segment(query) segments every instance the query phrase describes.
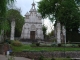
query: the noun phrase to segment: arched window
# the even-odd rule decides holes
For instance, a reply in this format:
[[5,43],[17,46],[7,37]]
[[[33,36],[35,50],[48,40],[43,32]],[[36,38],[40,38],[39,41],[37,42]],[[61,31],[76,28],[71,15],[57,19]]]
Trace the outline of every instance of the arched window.
[[36,29],[35,25],[31,25],[31,31],[36,31]]

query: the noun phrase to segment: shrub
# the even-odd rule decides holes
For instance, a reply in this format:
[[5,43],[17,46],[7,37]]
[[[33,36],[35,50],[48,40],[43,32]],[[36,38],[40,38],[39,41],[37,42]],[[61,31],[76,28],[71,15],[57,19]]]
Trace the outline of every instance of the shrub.
[[67,56],[67,58],[70,58],[70,56]]
[[53,57],[51,60],[55,60]]
[[40,46],[40,43],[36,43],[36,46]]
[[53,47],[55,47],[58,46],[54,43],[50,45]]
[[44,57],[41,55],[39,58],[39,60],[44,60]]
[[63,45],[59,44],[58,43],[58,47],[61,47]]
[[7,39],[3,41],[5,42],[3,43],[6,43],[11,44],[11,40]]
[[57,42],[57,41],[54,37],[53,39],[52,37],[51,42]]
[[14,57],[11,56],[7,59],[10,60],[14,60]]
[[80,44],[78,44],[78,47],[80,47]]
[[72,44],[72,47],[78,47],[78,44]]
[[12,45],[17,46],[21,46],[22,44],[20,41],[16,40],[14,41],[12,41]]

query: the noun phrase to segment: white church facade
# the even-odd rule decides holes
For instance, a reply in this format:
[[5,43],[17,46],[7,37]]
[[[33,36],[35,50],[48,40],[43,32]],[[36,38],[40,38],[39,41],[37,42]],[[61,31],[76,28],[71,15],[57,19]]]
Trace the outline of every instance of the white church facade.
[[44,38],[43,39],[44,35],[43,37],[42,24],[42,20],[41,22],[42,17],[41,16],[37,11],[35,7],[35,3],[33,1],[32,5],[32,9],[31,7],[30,11],[25,14],[25,21],[23,26],[21,35],[21,39],[34,39],[32,40],[36,39],[40,39],[43,40]]

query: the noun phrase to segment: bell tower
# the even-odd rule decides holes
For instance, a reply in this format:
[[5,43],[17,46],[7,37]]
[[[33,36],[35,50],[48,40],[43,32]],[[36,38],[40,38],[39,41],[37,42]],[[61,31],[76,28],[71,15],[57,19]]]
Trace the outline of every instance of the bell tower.
[[30,12],[36,12],[36,10],[35,5],[37,5],[33,2],[35,1],[33,0],[32,7],[30,10]]

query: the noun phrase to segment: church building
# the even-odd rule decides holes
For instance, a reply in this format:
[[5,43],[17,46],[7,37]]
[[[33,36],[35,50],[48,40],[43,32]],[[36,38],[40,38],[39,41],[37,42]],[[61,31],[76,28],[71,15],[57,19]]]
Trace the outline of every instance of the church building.
[[42,20],[41,22],[42,17],[41,17],[40,13],[38,13],[35,7],[35,3],[33,1],[32,5],[32,9],[31,7],[30,11],[25,14],[25,21],[23,26],[21,35],[21,39],[25,39],[38,40],[38,39],[43,40],[44,38],[43,39],[44,35],[43,37],[42,24]]

